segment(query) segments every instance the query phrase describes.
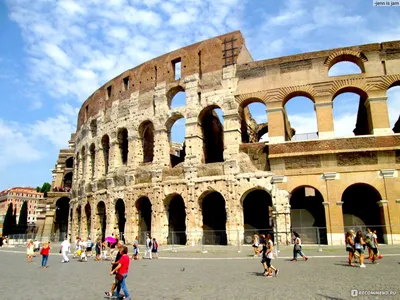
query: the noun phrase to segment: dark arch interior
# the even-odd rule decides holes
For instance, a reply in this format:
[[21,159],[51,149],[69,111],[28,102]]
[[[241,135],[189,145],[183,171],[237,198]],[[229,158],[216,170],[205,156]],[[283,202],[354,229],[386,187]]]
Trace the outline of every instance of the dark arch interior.
[[140,243],[144,243],[146,238],[146,233],[150,233],[151,231],[151,219],[152,209],[150,201],[147,197],[142,197],[137,201],[136,206],[139,214],[139,218],[138,222],[139,226],[139,232],[138,234]]
[[225,201],[223,197],[219,192],[213,192],[205,196],[202,202],[203,229],[203,244],[227,245],[226,224],[226,216]]
[[326,227],[325,210],[323,205],[324,199],[319,191],[311,187],[299,187],[293,191],[290,199],[291,211],[291,220],[292,230],[299,234],[303,242],[314,243],[327,244],[327,234]]
[[64,188],[71,188],[72,184],[72,174],[73,176],[72,172],[70,172],[65,175],[63,180],[64,184]]
[[89,149],[90,154],[91,170],[91,176],[93,179],[95,172],[95,167],[96,153],[95,144],[91,144],[90,148]]
[[105,203],[102,201],[100,201],[97,206],[97,212],[100,228],[103,241],[104,240],[106,232],[106,226],[107,222],[106,211]]
[[91,207],[89,203],[88,202],[85,206],[85,211],[86,221],[88,236],[91,236]]
[[168,221],[169,227],[168,244],[176,244],[185,245],[187,240],[186,235],[186,217],[185,206],[183,198],[179,195],[175,195],[171,200],[168,206]]
[[125,128],[121,130],[118,135],[118,140],[120,151],[122,164],[127,164],[128,158],[128,132],[126,128]]
[[109,164],[109,151],[110,147],[108,134],[107,136],[106,134],[102,139],[102,144],[103,150],[104,160],[105,176],[108,172]]
[[154,157],[154,131],[153,124],[149,122],[149,123],[144,126],[142,134],[142,138],[143,156],[143,161],[144,163],[148,162],[152,162]]
[[66,236],[67,238],[68,228],[69,207],[69,203],[70,199],[65,197],[64,197],[57,200],[56,205],[56,209],[55,220],[54,224],[56,233],[58,230],[59,234],[59,241],[63,241]]
[[119,237],[124,240],[125,225],[126,221],[125,214],[125,205],[123,200],[122,199],[118,199],[115,206],[115,213],[117,217],[118,221],[118,223]]
[[210,109],[203,113],[203,116],[201,120],[201,124],[203,135],[203,143],[204,155],[205,163],[223,162],[224,139],[223,130],[223,126],[220,121],[217,114],[214,109]]
[[76,214],[78,222],[78,229],[77,236],[81,237],[81,227],[82,221],[81,223],[82,217],[82,210],[80,205],[79,205],[76,210]]
[[384,225],[381,209],[377,202],[382,199],[378,191],[370,185],[364,184],[354,184],[347,188],[342,195],[344,226],[346,232],[351,229],[356,230],[354,231],[361,230],[365,235],[366,227],[370,227],[372,231],[376,229],[377,233],[378,241],[382,243],[383,239],[384,229],[382,225]]
[[66,168],[73,168],[73,157],[71,157],[67,159],[65,163],[66,164]]
[[272,210],[272,201],[271,197],[269,193],[263,190],[254,190],[247,194],[243,201],[244,227],[245,232],[244,236],[245,240],[245,243],[251,243],[252,241],[254,232],[262,233],[266,234],[269,233],[273,235],[272,225],[273,225],[270,221],[270,210]]

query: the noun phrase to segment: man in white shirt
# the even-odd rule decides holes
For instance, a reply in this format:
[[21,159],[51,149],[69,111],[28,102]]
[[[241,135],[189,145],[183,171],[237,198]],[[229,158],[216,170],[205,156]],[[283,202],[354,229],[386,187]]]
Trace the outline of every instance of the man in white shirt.
[[145,258],[152,259],[152,251],[151,253],[152,246],[152,242],[150,237],[148,233],[146,239],[146,248],[144,258],[145,260]]
[[40,242],[36,239],[34,242],[34,256],[35,258],[40,249]]
[[61,246],[60,246],[63,258],[62,263],[68,263],[69,261],[68,254],[70,250],[70,244],[66,237],[65,239],[61,244]]

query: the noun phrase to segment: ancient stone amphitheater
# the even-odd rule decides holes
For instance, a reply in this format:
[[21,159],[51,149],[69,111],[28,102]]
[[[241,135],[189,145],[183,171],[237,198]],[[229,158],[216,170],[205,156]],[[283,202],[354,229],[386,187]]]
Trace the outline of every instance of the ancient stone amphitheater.
[[[62,235],[102,237],[119,233],[130,243],[137,236],[142,240],[146,232],[150,232],[163,244],[227,244],[248,243],[254,231],[273,233],[275,241],[283,244],[290,242],[293,229],[301,233],[305,241],[329,244],[343,244],[343,231],[371,226],[377,230],[380,241],[387,243],[400,243],[400,187],[398,173],[400,162],[400,138],[398,125],[390,129],[386,94],[388,89],[400,84],[400,41],[364,45],[300,54],[255,62],[246,47],[244,37],[237,31],[188,46],[163,55],[124,72],[95,91],[83,104],[79,112],[77,130],[72,136],[69,149],[62,150],[53,173],[53,191],[48,194],[46,212],[39,223],[43,235]],[[294,139],[296,127],[292,129],[285,108],[286,103],[297,96],[307,97],[313,102],[318,130],[314,138]],[[354,136],[336,139],[334,129],[333,106],[338,95],[351,92],[359,96],[358,113],[355,117]],[[355,63],[361,69],[361,73],[339,76],[327,76],[331,66],[344,61]],[[248,105],[255,102],[266,105],[267,123],[257,124],[249,112]],[[184,143],[172,143],[171,126],[181,118],[185,119],[186,130]],[[185,106],[173,107],[174,97],[180,92],[186,93]],[[268,138],[260,143],[260,138],[267,134]],[[222,111],[223,119],[217,113],[218,109]]]

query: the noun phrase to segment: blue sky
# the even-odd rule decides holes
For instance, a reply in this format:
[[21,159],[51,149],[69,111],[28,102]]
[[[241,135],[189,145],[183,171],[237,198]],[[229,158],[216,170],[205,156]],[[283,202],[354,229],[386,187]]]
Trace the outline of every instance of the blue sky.
[[[374,7],[371,0],[342,0],[330,1],[318,0],[266,1],[254,0],[95,0],[78,1],[66,0],[6,0],[0,3],[0,132],[0,190],[16,185],[35,186],[51,180],[51,171],[57,159],[59,149],[66,147],[71,133],[75,131],[77,112],[85,99],[104,83],[122,72],[161,54],[214,36],[239,29],[244,36],[253,58],[257,60],[317,50],[400,39],[400,7]],[[287,109],[292,126],[300,133],[316,132],[316,123],[313,106],[310,100],[300,98],[288,102]],[[334,101],[335,130],[338,136],[350,135],[355,123],[355,113],[357,109],[357,97],[350,95],[342,95]],[[397,119],[400,112],[400,96],[399,87],[388,91],[391,124]],[[250,108],[254,118],[261,123],[266,121],[265,107],[254,105]],[[334,72],[353,72],[351,66],[344,64]],[[182,129],[174,135],[178,141],[182,137]],[[342,109],[335,109],[339,101]]]

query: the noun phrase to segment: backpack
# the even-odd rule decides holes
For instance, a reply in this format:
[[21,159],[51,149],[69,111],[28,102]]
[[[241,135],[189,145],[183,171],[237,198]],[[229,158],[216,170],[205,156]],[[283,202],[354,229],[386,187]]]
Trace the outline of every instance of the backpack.
[[153,247],[154,249],[158,249],[158,244],[156,240],[153,245]]
[[152,241],[150,240],[148,244],[148,247],[151,247],[152,245]]

